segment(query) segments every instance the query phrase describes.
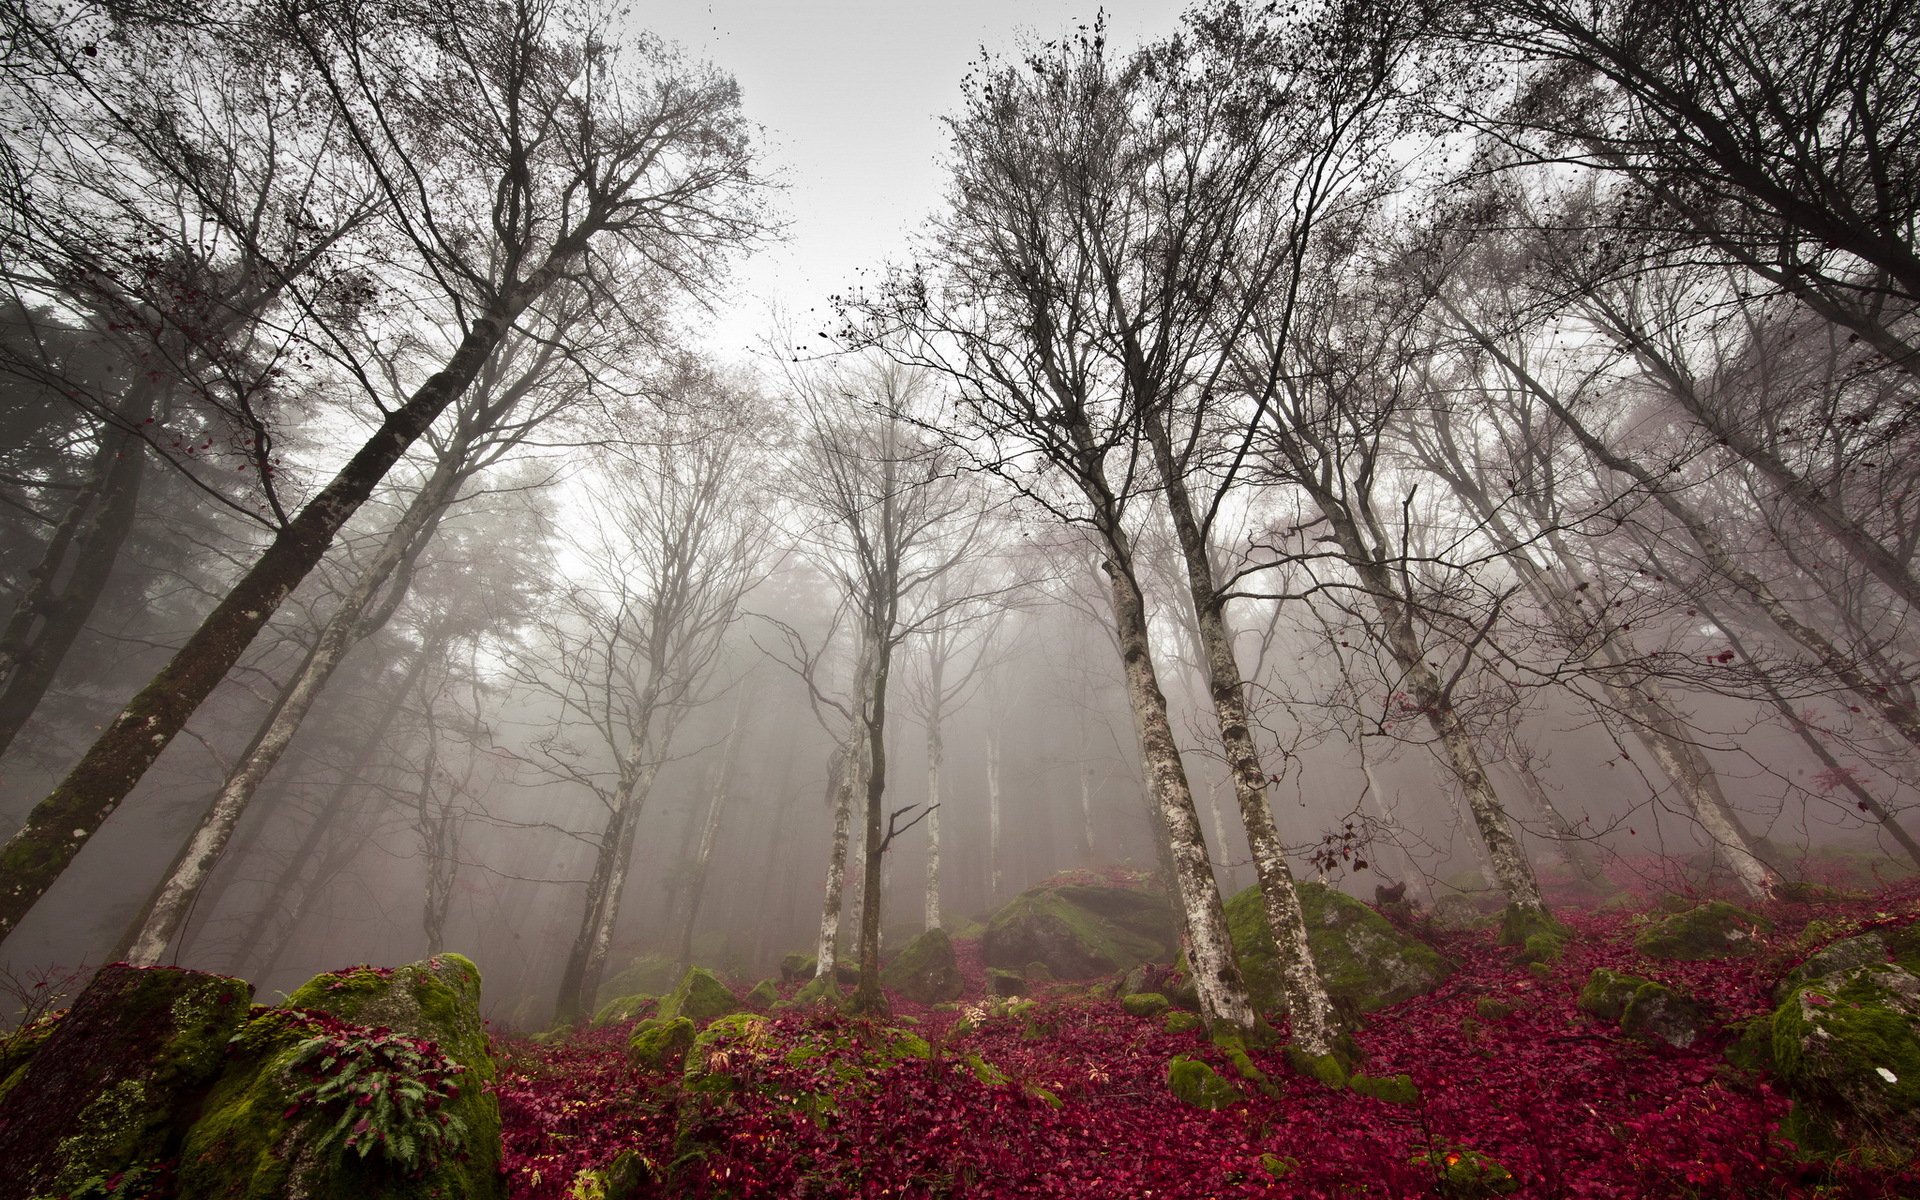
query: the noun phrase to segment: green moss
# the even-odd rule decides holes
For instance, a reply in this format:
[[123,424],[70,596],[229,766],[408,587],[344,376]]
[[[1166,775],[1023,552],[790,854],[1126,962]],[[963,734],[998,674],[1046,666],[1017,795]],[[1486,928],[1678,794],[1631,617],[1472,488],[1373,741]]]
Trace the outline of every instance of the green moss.
[[695,967],[689,969],[674,990],[661,1000],[657,1015],[662,1021],[684,1016],[698,1023],[739,1012],[742,1007],[732,993],[718,978],[704,968]]
[[580,1171],[568,1187],[568,1200],[632,1200],[657,1179],[657,1164],[636,1150],[628,1150],[621,1153],[608,1166]]
[[620,971],[604,980],[596,990],[595,999],[597,1005],[602,1006],[618,998],[637,995],[659,996],[671,990],[683,974],[677,963],[667,955],[651,953],[634,958]]
[[1432,1171],[1436,1192],[1450,1200],[1473,1200],[1511,1193],[1519,1189],[1519,1181],[1500,1163],[1479,1151],[1464,1147],[1436,1143],[1432,1148],[1412,1160],[1412,1165]]
[[1163,1029],[1170,1034],[1184,1034],[1199,1029],[1202,1023],[1197,1014],[1183,1011],[1172,1011],[1165,1014],[1163,1021]]
[[1735,1037],[1725,1050],[1725,1060],[1738,1069],[1751,1072],[1771,1072],[1775,1069],[1772,1051],[1773,1023],[1771,1014],[1749,1019],[1728,1027]]
[[780,969],[782,980],[789,983],[812,979],[816,973],[817,960],[814,955],[800,952],[786,954],[781,960]]
[[1028,989],[1027,981],[1023,975],[1016,971],[999,968],[988,968],[988,990],[994,997],[1013,997],[1025,995]]
[[1482,997],[1475,1003],[1475,1013],[1481,1020],[1489,1022],[1501,1021],[1517,1010],[1512,1003],[1492,997]]
[[748,1008],[757,1012],[766,1012],[780,999],[777,986],[771,978],[762,980],[753,987],[742,1000]]
[[1649,981],[1634,991],[1619,1019],[1623,1033],[1645,1040],[1657,1040],[1678,1048],[1686,1048],[1696,1040],[1706,1018],[1706,1011],[1689,997],[1665,985]]
[[1502,911],[1498,941],[1500,945],[1524,947],[1533,939],[1538,938],[1563,943],[1570,933],[1566,927],[1555,921],[1544,911],[1534,908],[1509,904]]
[[796,1005],[823,1004],[839,1005],[844,998],[831,974],[816,976],[792,996],[792,1003]]
[[1185,1056],[1176,1056],[1168,1063],[1167,1086],[1175,1097],[1189,1106],[1207,1110],[1218,1110],[1239,1102],[1242,1098],[1236,1088],[1205,1063]]
[[[1448,975],[1449,969],[1433,949],[1399,931],[1370,907],[1338,891],[1313,883],[1295,885],[1316,966],[1335,1004],[1359,1012],[1371,1011],[1428,992]],[[1263,898],[1257,887],[1249,887],[1225,902],[1229,932],[1255,1007],[1264,1013],[1285,1009],[1275,944],[1267,924]]]
[[1383,1102],[1404,1105],[1413,1105],[1419,1102],[1420,1094],[1409,1075],[1401,1074],[1389,1077],[1375,1077],[1355,1074],[1348,1081],[1348,1088],[1355,1093]]
[[739,1062],[772,1056],[773,1041],[770,1026],[766,1018],[751,1013],[738,1012],[716,1018],[695,1036],[686,1052],[682,1076],[683,1089],[708,1094],[731,1092],[738,1085],[730,1071]]
[[1894,964],[1863,967],[1827,983],[1799,988],[1774,1012],[1771,1049],[1778,1076],[1793,1101],[1787,1133],[1804,1149],[1823,1155],[1852,1150],[1905,1161],[1920,1138],[1920,978]]
[[963,1061],[967,1069],[977,1083],[988,1086],[998,1086],[1006,1084],[1010,1079],[1007,1075],[977,1053],[968,1053]]
[[1285,1049],[1285,1057],[1291,1069],[1298,1073],[1315,1079],[1326,1087],[1337,1089],[1345,1087],[1350,1079],[1349,1066],[1336,1054],[1312,1055],[1291,1045]]
[[689,1018],[680,1017],[669,1020],[649,1019],[639,1022],[628,1040],[628,1060],[639,1069],[656,1072],[678,1069],[687,1051],[693,1044],[696,1032],[694,1024]]
[[1141,1018],[1153,1018],[1167,1012],[1171,1007],[1170,1001],[1163,995],[1156,993],[1132,993],[1121,997],[1120,1003],[1123,1010],[1130,1015]]
[[1723,901],[1710,901],[1650,925],[1635,938],[1635,946],[1641,953],[1655,958],[1690,961],[1749,955],[1757,951],[1762,933],[1772,928],[1771,921]]

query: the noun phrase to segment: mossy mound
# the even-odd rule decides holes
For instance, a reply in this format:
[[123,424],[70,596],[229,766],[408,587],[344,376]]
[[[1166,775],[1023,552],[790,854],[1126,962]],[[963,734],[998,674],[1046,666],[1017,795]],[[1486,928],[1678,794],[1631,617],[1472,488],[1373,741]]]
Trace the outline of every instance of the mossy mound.
[[[1316,882],[1296,884],[1314,961],[1334,1001],[1361,1013],[1374,1010],[1429,992],[1447,978],[1451,970],[1432,948],[1395,928],[1368,905]],[[1254,1004],[1261,1011],[1285,1010],[1275,947],[1258,887],[1249,887],[1226,901],[1228,927]]]
[[1130,889],[1070,884],[1029,889],[994,914],[981,938],[982,954],[988,966],[1020,970],[1035,962],[1043,963],[1052,979],[1074,980],[1125,971],[1141,963],[1171,960],[1177,939],[1175,923],[1165,895]]
[[187,1129],[182,1117],[192,1112],[223,1069],[225,1046],[247,1017],[252,988],[242,980],[171,968],[137,968],[117,963],[98,972],[64,1017],[47,1028],[40,1047],[17,1073],[0,1107],[0,1196],[68,1195],[122,1173],[152,1170],[175,1155]]
[[750,1011],[761,1012],[769,1011],[780,998],[776,984],[771,978],[762,980],[753,987],[742,1000]]
[[1776,1004],[1782,1003],[1798,989],[1808,984],[1867,966],[1885,963],[1889,955],[1889,944],[1879,933],[1871,932],[1835,941],[1808,957],[1785,976],[1775,988],[1773,997]]
[[1436,1193],[1451,1200],[1472,1200],[1508,1194],[1518,1190],[1520,1183],[1506,1167],[1482,1152],[1465,1147],[1436,1143],[1428,1151],[1412,1159],[1412,1165],[1432,1172]]
[[1131,1016],[1150,1019],[1166,1013],[1171,1007],[1171,1003],[1165,996],[1158,993],[1145,992],[1124,994],[1120,999],[1121,1008]]
[[1749,955],[1758,951],[1761,934],[1773,927],[1768,919],[1723,901],[1710,901],[1685,910],[1647,927],[1635,939],[1635,948],[1642,954],[1659,959],[1692,961]]
[[1027,980],[1021,972],[1002,968],[990,967],[988,971],[988,993],[995,997],[1010,998],[1026,995],[1029,989]]
[[655,1072],[677,1069],[694,1041],[696,1032],[694,1023],[686,1017],[678,1017],[671,1020],[647,1019],[637,1025],[630,1036],[628,1046],[628,1059],[638,1069]]
[[1805,1150],[1824,1155],[1853,1151],[1896,1161],[1909,1160],[1920,1143],[1920,978],[1897,964],[1863,966],[1816,984],[1800,987],[1774,1012],[1771,1049],[1775,1071],[1793,1102],[1785,1132]]
[[959,999],[964,989],[964,983],[958,967],[951,940],[944,929],[934,928],[915,937],[881,971],[881,983],[913,1002],[928,1004]]
[[1419,1090],[1408,1074],[1378,1077],[1355,1074],[1348,1079],[1347,1087],[1353,1092],[1382,1102],[1410,1106],[1419,1103],[1420,1095]]
[[634,959],[618,972],[604,980],[595,991],[595,1006],[602,1007],[619,998],[640,995],[658,996],[672,990],[682,973],[678,964],[669,956],[651,952]]
[[[179,1164],[180,1194],[202,1200],[375,1197],[406,1200],[446,1197],[492,1198],[499,1195],[500,1119],[496,1100],[485,1085],[496,1075],[479,1010],[480,977],[472,961],[447,954],[391,970],[366,967],[319,975],[294,992],[285,1008],[258,1011],[230,1045],[228,1066],[186,1139]],[[364,1095],[397,1097],[405,1083],[439,1080],[430,1105],[368,1107],[386,1123],[375,1142],[356,1150],[351,1140],[373,1134],[350,1133],[341,1141],[344,1112],[358,1103],[324,1098],[329,1079],[339,1080],[339,1069],[314,1060],[315,1046],[325,1047],[326,1063],[354,1062]]]
[[1189,1106],[1212,1111],[1225,1108],[1240,1101],[1242,1097],[1237,1088],[1206,1063],[1180,1054],[1170,1060],[1167,1073],[1167,1086],[1176,1098]]
[[837,1005],[841,1003],[843,998],[833,974],[817,976],[796,992],[789,1003],[796,1006],[816,1004]]
[[699,967],[689,969],[672,991],[661,1000],[657,1014],[659,1019],[667,1021],[683,1016],[698,1023],[741,1011],[742,1006],[732,993],[712,972]]
[[790,984],[810,980],[816,975],[817,959],[814,955],[802,952],[794,952],[783,956],[780,965],[781,983]]

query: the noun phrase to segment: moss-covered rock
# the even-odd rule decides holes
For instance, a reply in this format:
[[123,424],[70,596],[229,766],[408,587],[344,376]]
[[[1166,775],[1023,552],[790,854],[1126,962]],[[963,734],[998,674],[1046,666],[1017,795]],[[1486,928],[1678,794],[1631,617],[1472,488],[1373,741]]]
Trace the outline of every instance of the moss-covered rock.
[[780,998],[777,987],[772,978],[762,980],[751,989],[743,999],[743,1002],[748,1009],[757,1012],[768,1012]]
[[991,996],[1006,998],[1024,996],[1028,991],[1027,979],[1018,971],[994,967],[988,969],[988,991]]
[[642,1194],[657,1178],[655,1164],[638,1150],[626,1150],[605,1167],[583,1170],[577,1174],[568,1189],[568,1200],[632,1200]]
[[1131,993],[1121,997],[1120,1002],[1122,1009],[1133,1017],[1152,1018],[1166,1013],[1171,1007],[1170,1001],[1162,994],[1147,992],[1145,993]]
[[1336,1054],[1310,1054],[1296,1046],[1288,1045],[1283,1054],[1291,1069],[1300,1074],[1316,1080],[1326,1087],[1337,1089],[1345,1087],[1351,1078],[1349,1064]]
[[833,975],[818,975],[795,993],[790,1002],[796,1006],[820,1004],[838,1006],[843,1000],[843,996]]
[[1169,1034],[1180,1034],[1192,1032],[1200,1028],[1202,1023],[1198,1015],[1191,1012],[1177,1010],[1166,1013],[1163,1019],[1163,1029]]
[[964,983],[959,970],[950,938],[944,929],[934,928],[914,938],[881,970],[881,983],[911,1001],[928,1004],[959,999],[964,989]]
[[810,980],[816,975],[817,959],[813,954],[800,952],[786,954],[781,960],[780,969],[781,983],[788,984]]
[[695,1036],[687,1049],[682,1074],[682,1089],[709,1094],[731,1091],[736,1086],[733,1074],[749,1061],[772,1057],[774,1050],[774,1041],[768,1020],[756,1014],[736,1012],[716,1018]]
[[668,955],[651,953],[634,958],[618,972],[604,980],[596,990],[595,1005],[601,1007],[620,998],[638,995],[659,996],[671,990],[682,975],[678,964]]
[[678,1017],[685,1017],[698,1023],[741,1011],[742,1006],[729,989],[711,972],[695,966],[689,969],[674,989],[661,1000],[657,1014],[660,1019],[669,1021]]
[[697,1031],[693,1021],[685,1017],[677,1017],[670,1020],[651,1018],[638,1023],[630,1036],[628,1046],[628,1060],[641,1070],[659,1072],[679,1069],[687,1050],[692,1046]]
[[1785,1132],[1802,1148],[1821,1155],[1853,1150],[1900,1160],[1910,1158],[1920,1141],[1920,977],[1895,964],[1866,965],[1823,982],[1798,989],[1774,1012],[1772,1055],[1779,1079],[1793,1102]]
[[1762,933],[1772,928],[1767,919],[1731,904],[1715,900],[1693,907],[1650,925],[1635,938],[1635,947],[1639,952],[1653,958],[1690,961],[1749,955],[1757,951]]
[[[491,1198],[499,1195],[500,1120],[496,1100],[486,1087],[496,1073],[479,1010],[480,980],[476,966],[459,955],[447,954],[392,970],[364,967],[319,975],[292,994],[286,1008],[260,1010],[231,1043],[227,1068],[185,1140],[179,1167],[180,1193],[201,1200],[374,1197],[409,1200],[443,1197]],[[372,1129],[348,1131],[346,1112],[366,1108]]]
[[1220,1110],[1243,1099],[1237,1088],[1206,1063],[1180,1054],[1170,1060],[1167,1073],[1167,1087],[1177,1099],[1192,1107],[1209,1110]]
[[658,1004],[657,997],[646,994],[616,997],[606,1002],[594,1015],[592,1024],[597,1027],[623,1023],[644,1015]]
[[1890,952],[1886,941],[1879,933],[1869,932],[1832,942],[1807,958],[1784,976],[1774,990],[1774,1000],[1777,1005],[1801,987],[1866,966],[1885,963]]
[[137,968],[117,963],[98,972],[64,1017],[46,1027],[40,1047],[17,1071],[0,1108],[0,1196],[66,1195],[130,1170],[138,1172],[175,1157],[186,1127],[182,1117],[192,1112],[222,1071],[226,1044],[248,1015],[251,987],[241,980],[172,968]]
[[1414,1166],[1424,1168],[1432,1173],[1436,1193],[1451,1200],[1480,1200],[1489,1197],[1509,1194],[1519,1189],[1519,1182],[1508,1169],[1489,1156],[1471,1148],[1438,1143],[1412,1160]]
[[1130,889],[1071,884],[1033,888],[1021,894],[994,915],[981,939],[983,957],[990,966],[1015,969],[1036,961],[1045,965],[1051,978],[1073,980],[1124,971],[1144,962],[1165,961],[1172,958],[1178,934],[1165,895]]
[[[1320,974],[1335,1002],[1359,1012],[1371,1011],[1430,991],[1446,978],[1451,970],[1432,948],[1401,932],[1364,903],[1318,883],[1297,884],[1311,950]],[[1263,1011],[1284,1011],[1275,947],[1258,887],[1249,887],[1226,902],[1228,927],[1255,1007]]]
[[1659,1041],[1680,1049],[1689,1046],[1698,1038],[1707,1021],[1707,1011],[1690,997],[1664,984],[1641,977],[1600,968],[1593,971],[1578,998],[1578,1007],[1594,1016],[1619,1025],[1623,1032],[1642,1040]]

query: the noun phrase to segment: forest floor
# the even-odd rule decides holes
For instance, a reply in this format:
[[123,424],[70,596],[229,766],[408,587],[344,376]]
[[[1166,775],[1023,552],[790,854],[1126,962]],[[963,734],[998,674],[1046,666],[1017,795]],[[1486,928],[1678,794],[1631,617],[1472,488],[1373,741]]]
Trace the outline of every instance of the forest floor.
[[[1494,932],[1424,933],[1459,969],[1437,991],[1368,1015],[1356,1036],[1367,1076],[1409,1075],[1419,1094],[1412,1105],[1373,1099],[1291,1072],[1278,1048],[1252,1052],[1276,1095],[1245,1082],[1200,1032],[1168,1033],[1161,1019],[1129,1016],[1100,984],[1056,987],[1010,1015],[986,1000],[977,943],[956,943],[970,992],[956,1008],[897,1003],[887,1022],[861,1022],[822,1008],[771,1013],[760,1044],[725,1067],[740,1084],[719,1095],[686,1092],[677,1072],[643,1073],[626,1062],[627,1025],[585,1031],[558,1045],[499,1038],[509,1193],[518,1200],[569,1197],[577,1174],[634,1149],[664,1182],[644,1185],[639,1196],[1148,1198],[1451,1196],[1442,1173],[1449,1158],[1488,1156],[1513,1176],[1520,1197],[1920,1197],[1920,1163],[1896,1169],[1804,1160],[1779,1131],[1788,1103],[1760,1076],[1731,1067],[1724,1054],[1739,1022],[1771,1012],[1773,984],[1807,954],[1838,937],[1920,916],[1920,879],[1764,907],[1774,926],[1751,956],[1696,962],[1649,961],[1631,944],[1647,910],[1555,910],[1575,932],[1560,961],[1535,971],[1495,944]],[[1637,1040],[1577,1009],[1576,996],[1596,966],[1631,972],[1675,986],[1711,1007],[1709,1031],[1685,1050]],[[1244,1098],[1216,1112],[1189,1107],[1167,1089],[1168,1063],[1176,1054],[1202,1059],[1236,1082]],[[892,1060],[870,1050],[903,1027],[926,1039],[932,1056]],[[839,1048],[795,1065],[787,1051],[801,1043]],[[689,1154],[689,1121],[699,1129],[698,1154]]]

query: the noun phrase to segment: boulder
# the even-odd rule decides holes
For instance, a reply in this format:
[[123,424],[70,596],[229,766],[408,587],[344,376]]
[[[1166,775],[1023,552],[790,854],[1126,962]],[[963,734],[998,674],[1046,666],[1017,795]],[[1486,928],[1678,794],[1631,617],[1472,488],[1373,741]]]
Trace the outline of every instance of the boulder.
[[1776,1004],[1782,1003],[1793,993],[1805,985],[1867,966],[1887,962],[1889,950],[1886,940],[1876,933],[1868,933],[1834,941],[1806,959],[1786,975],[1775,988],[1773,998]]
[[949,936],[943,929],[935,928],[916,936],[881,972],[881,983],[913,1002],[928,1004],[958,999],[965,989]]
[[1870,964],[1794,990],[1773,1014],[1773,1066],[1793,1105],[1784,1131],[1803,1149],[1820,1155],[1860,1150],[1905,1161],[1920,1142],[1920,978],[1898,964]]
[[694,1023],[684,1016],[667,1021],[648,1019],[638,1023],[629,1038],[628,1059],[637,1069],[652,1072],[678,1070],[688,1049],[693,1045],[696,1032]]
[[[1431,947],[1402,932],[1361,901],[1315,882],[1296,885],[1315,963],[1335,1003],[1364,1013],[1428,992],[1448,977],[1450,968]],[[1255,1007],[1263,1011],[1284,1011],[1275,947],[1258,887],[1249,887],[1226,902],[1229,931]]]
[[594,1014],[591,1025],[598,1027],[630,1021],[642,1015],[651,1007],[657,1004],[657,998],[645,993],[618,997],[608,1001]]
[[748,992],[743,1001],[747,1008],[756,1012],[767,1012],[780,1000],[778,988],[771,978],[761,980]]
[[997,997],[1019,997],[1027,994],[1028,986],[1026,979],[1020,972],[999,968],[988,968],[988,990],[991,995]]
[[1167,1086],[1174,1096],[1183,1103],[1196,1108],[1215,1110],[1225,1108],[1241,1100],[1241,1093],[1230,1081],[1224,1078],[1205,1062],[1182,1055],[1170,1059],[1167,1075]]
[[780,976],[782,984],[789,984],[811,980],[816,972],[817,960],[814,955],[795,951],[784,956],[780,964]]
[[740,1011],[742,1006],[729,989],[715,976],[704,968],[694,967],[689,969],[674,989],[661,1000],[656,1015],[662,1022],[684,1017],[699,1023]]
[[595,1005],[602,1008],[614,1000],[641,995],[658,996],[670,991],[682,975],[678,965],[670,956],[654,953],[640,956],[632,960],[618,972],[604,980],[596,990]]
[[500,1120],[496,1100],[486,1086],[496,1074],[479,1009],[480,977],[474,963],[454,953],[397,968],[361,967],[319,975],[291,994],[285,1007],[258,1012],[233,1041],[224,1073],[185,1140],[179,1164],[180,1194],[200,1200],[265,1200],[282,1197],[373,1197],[411,1200],[442,1196],[488,1200],[499,1195]]
[[1132,889],[1069,884],[1030,888],[993,915],[981,940],[983,957],[989,966],[1019,970],[1036,961],[1044,964],[1052,978],[1073,980],[1125,971],[1144,962],[1167,961],[1173,957],[1178,934],[1165,895]]
[[101,969],[16,1075],[0,1106],[0,1196],[9,1199],[76,1193],[88,1182],[120,1175],[133,1189],[164,1174],[163,1164],[177,1156],[191,1114],[221,1074],[228,1041],[247,1019],[252,988],[242,980],[171,968],[140,968],[118,964]]
[[1578,1007],[1594,1016],[1619,1025],[1624,1033],[1646,1041],[1658,1041],[1680,1049],[1692,1045],[1705,1026],[1708,1014],[1704,1007],[1683,993],[1656,981],[1600,968],[1592,972],[1578,999]]
[[1750,955],[1758,950],[1761,935],[1771,928],[1771,921],[1724,901],[1710,901],[1681,912],[1648,926],[1635,938],[1635,948],[1647,956],[1660,959],[1690,961]]
[[1157,993],[1139,992],[1122,996],[1120,1002],[1122,1009],[1129,1015],[1142,1018],[1155,1018],[1169,1011],[1171,1004],[1165,996]]

